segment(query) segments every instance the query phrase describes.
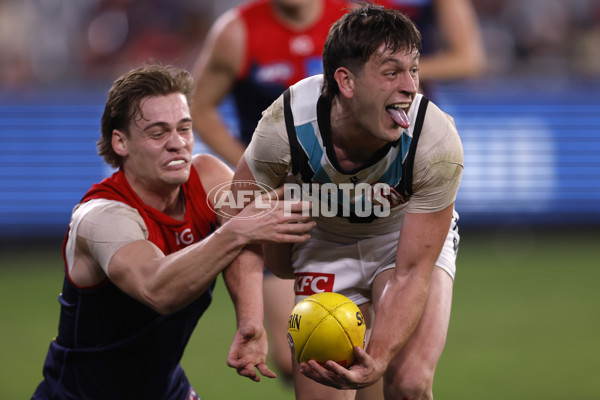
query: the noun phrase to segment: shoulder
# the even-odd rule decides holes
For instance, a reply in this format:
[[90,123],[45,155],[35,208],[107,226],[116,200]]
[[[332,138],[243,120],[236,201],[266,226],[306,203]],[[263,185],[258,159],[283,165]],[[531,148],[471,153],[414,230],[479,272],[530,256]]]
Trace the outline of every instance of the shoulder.
[[239,9],[237,8],[232,8],[219,16],[211,27],[207,37],[207,42],[209,43],[213,42],[217,48],[221,48],[230,52],[236,51],[238,47],[230,47],[233,46],[238,46],[245,41],[246,33],[245,24]]
[[233,176],[233,171],[227,164],[211,154],[197,154],[192,158],[192,163],[207,194],[214,188],[219,185],[230,182]]
[[93,216],[96,218],[105,214],[130,215],[139,215],[139,212],[133,207],[121,201],[99,198],[83,202],[75,206],[72,214],[72,218],[79,219],[83,218],[85,216]]
[[437,105],[430,101],[428,105],[423,124],[421,135],[417,149],[417,153],[424,153],[437,154],[438,157],[445,157],[449,158],[453,161],[462,165],[463,159],[463,152],[461,140],[454,121],[453,117],[441,110]]
[[[205,193],[210,196],[206,199],[211,202],[211,204],[215,205],[215,199],[220,197],[221,194],[229,190],[233,177],[233,171],[229,166],[215,156],[208,154],[198,154],[193,157],[192,163],[197,172],[200,181]],[[217,213],[217,221],[220,225],[222,216]]]
[[97,241],[105,241],[110,242],[133,239],[147,239],[148,235],[147,227],[137,209],[119,201],[103,199],[94,199],[80,204],[74,208],[71,220],[70,227],[71,234],[87,239],[93,239]]
[[74,268],[79,269],[77,275],[81,278],[83,273],[86,280],[91,278],[88,274],[97,275],[96,266],[100,266],[106,275],[108,275],[108,266],[112,255],[126,244],[139,240],[147,240],[149,236],[148,230],[142,217],[136,209],[120,201],[104,199],[93,199],[77,205],[74,209],[69,227],[68,239],[65,245],[65,258],[69,273],[73,273]]
[[266,17],[271,15],[271,0],[254,0],[242,4],[236,7],[239,13],[241,18],[248,20],[259,18],[263,19]]
[[307,77],[302,79],[290,87],[290,90],[293,94],[297,92],[302,93],[306,92],[315,94],[313,93],[317,92],[320,97],[321,90],[323,85],[324,78],[323,74],[319,74]]
[[290,87],[290,102],[292,113],[293,111],[295,125],[300,125],[315,118],[317,110],[317,104],[322,92],[323,80],[323,75],[319,74],[303,79]]

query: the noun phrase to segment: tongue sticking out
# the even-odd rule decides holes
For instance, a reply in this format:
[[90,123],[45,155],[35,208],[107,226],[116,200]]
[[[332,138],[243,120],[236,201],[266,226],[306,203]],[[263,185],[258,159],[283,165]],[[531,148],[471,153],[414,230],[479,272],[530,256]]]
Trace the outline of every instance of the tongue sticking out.
[[404,110],[403,109],[399,109],[392,107],[387,107],[386,111],[388,115],[395,123],[405,129],[406,129],[410,126],[410,122]]

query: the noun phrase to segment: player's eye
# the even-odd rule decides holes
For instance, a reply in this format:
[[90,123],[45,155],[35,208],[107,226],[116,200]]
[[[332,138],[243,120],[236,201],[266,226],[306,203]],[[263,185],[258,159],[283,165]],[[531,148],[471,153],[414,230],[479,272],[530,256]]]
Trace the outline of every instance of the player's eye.
[[156,130],[152,130],[148,132],[148,136],[151,138],[155,139],[159,139],[165,136],[165,130],[157,129]]

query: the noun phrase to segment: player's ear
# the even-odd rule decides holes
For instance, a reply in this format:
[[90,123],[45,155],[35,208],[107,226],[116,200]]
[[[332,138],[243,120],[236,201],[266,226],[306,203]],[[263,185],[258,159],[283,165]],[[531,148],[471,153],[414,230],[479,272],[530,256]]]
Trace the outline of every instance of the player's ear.
[[334,74],[334,78],[336,81],[341,95],[348,98],[352,98],[354,94],[354,90],[355,78],[354,74],[348,69],[344,67],[339,67]]
[[123,157],[127,156],[128,152],[127,143],[127,135],[123,131],[115,129],[112,134],[112,146],[114,150],[119,156]]

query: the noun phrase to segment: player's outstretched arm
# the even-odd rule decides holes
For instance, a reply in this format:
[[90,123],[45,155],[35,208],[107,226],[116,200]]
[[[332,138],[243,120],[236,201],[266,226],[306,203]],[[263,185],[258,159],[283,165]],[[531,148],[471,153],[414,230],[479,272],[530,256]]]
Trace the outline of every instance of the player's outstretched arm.
[[[224,272],[224,278],[235,308],[238,326],[227,360],[228,365],[233,368],[241,375],[256,381],[261,380],[256,370],[264,376],[273,378],[275,374],[267,367],[266,362],[268,346],[266,333],[263,324],[264,316],[262,287],[264,263],[261,246],[252,245],[245,247],[231,264]],[[310,216],[303,216],[301,210],[307,206],[301,202],[287,203],[283,199],[284,188],[279,188],[274,192],[280,200],[277,204],[276,213],[282,212],[285,219],[290,210],[300,224],[310,228],[314,227],[314,221],[309,221]],[[233,198],[238,198],[238,194],[242,187],[248,187],[247,182],[256,182],[243,157],[237,166],[233,181],[232,190]],[[246,211],[228,209],[228,215],[240,215]],[[286,243],[285,237],[280,237],[278,243]],[[236,182],[246,182],[242,186],[234,184]],[[275,243],[272,239],[263,243]],[[293,225],[286,228],[294,230]],[[291,239],[286,242],[292,243]]]
[[[263,197],[261,207],[252,201],[238,216],[227,221],[211,235],[201,241],[169,255],[165,256],[156,245],[147,240],[137,240],[121,247],[112,257],[108,266],[108,276],[123,291],[162,314],[168,314],[178,310],[190,303],[206,290],[215,278],[250,244],[259,245],[266,242],[302,242],[309,238],[308,232],[315,224],[297,212],[285,213],[282,205],[273,204],[273,212],[265,213],[262,207],[269,204],[267,199]],[[194,156],[194,163],[207,193],[219,183],[228,183],[231,178],[231,172],[226,165],[211,155]],[[80,240],[82,247],[80,253],[89,252],[87,242]],[[240,284],[240,292],[244,292],[246,286]],[[249,306],[253,305],[247,300]]]

